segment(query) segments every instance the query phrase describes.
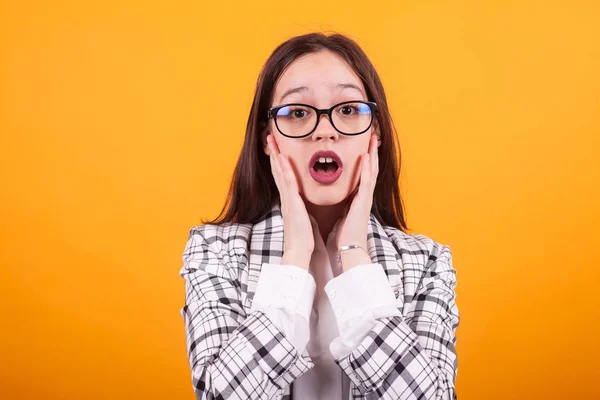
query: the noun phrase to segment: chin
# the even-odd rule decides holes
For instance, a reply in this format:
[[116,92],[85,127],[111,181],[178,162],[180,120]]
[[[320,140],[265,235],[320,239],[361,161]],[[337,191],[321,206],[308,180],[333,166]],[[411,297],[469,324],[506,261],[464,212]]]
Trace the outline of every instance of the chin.
[[317,197],[316,199],[311,199],[309,198],[305,200],[312,204],[318,206],[326,206],[335,205],[341,203],[343,200],[343,198],[340,199],[324,198]]
[[345,200],[349,194],[344,190],[340,188],[331,187],[324,190],[323,188],[312,188],[302,194],[304,200],[314,205],[319,206],[326,206],[335,205],[339,204]]

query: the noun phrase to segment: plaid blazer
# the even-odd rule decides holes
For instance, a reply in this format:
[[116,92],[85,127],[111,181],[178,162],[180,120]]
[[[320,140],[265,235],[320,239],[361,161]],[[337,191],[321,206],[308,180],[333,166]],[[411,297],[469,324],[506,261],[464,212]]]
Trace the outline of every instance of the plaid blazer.
[[[293,381],[314,366],[306,349],[301,354],[262,312],[249,313],[263,263],[280,263],[283,253],[283,221],[279,207],[277,203],[264,218],[256,224],[223,223],[218,225],[208,224],[192,227],[182,256],[183,264],[179,272],[185,283],[185,304],[180,310],[186,329],[186,344],[194,391],[198,399],[293,399]],[[459,316],[455,298],[456,275],[449,246],[438,243],[423,235],[407,234],[396,228],[384,226],[371,214],[368,230],[368,252],[373,261],[381,264],[393,289],[402,317],[380,318],[358,347],[350,355],[335,361],[351,380],[350,392],[352,399],[456,399],[455,382],[458,367],[455,347]]]

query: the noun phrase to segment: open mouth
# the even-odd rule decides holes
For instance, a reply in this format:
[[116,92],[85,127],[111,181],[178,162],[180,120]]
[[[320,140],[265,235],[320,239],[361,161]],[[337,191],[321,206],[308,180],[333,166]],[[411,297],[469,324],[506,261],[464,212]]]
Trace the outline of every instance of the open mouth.
[[327,184],[335,182],[341,175],[343,170],[343,166],[341,163],[341,159],[334,151],[320,151],[315,153],[311,159],[311,164],[309,170],[311,177],[317,182],[321,184]]
[[317,160],[313,166],[313,169],[318,173],[327,175],[328,174],[332,174],[337,171],[339,167],[336,161],[331,158],[326,158],[322,157]]

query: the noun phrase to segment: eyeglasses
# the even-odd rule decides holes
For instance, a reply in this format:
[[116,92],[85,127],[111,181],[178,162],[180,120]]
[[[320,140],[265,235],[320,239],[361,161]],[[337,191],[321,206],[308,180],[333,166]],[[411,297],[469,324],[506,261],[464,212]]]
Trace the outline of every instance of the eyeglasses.
[[327,114],[334,129],[344,135],[352,136],[361,134],[367,131],[371,126],[373,122],[373,116],[377,110],[377,103],[358,100],[341,102],[328,109],[319,109],[310,105],[299,103],[285,104],[271,108],[268,113],[268,119],[273,118],[276,126],[278,130],[282,135],[293,138],[300,138],[305,137],[311,134],[316,130],[322,114]]

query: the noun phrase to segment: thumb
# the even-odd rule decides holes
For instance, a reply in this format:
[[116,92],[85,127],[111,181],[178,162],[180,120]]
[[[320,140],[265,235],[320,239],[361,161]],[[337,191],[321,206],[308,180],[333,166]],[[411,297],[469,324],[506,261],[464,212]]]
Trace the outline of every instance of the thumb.
[[344,214],[347,214],[350,208],[352,203],[358,192],[358,188],[357,188],[348,196],[345,207]]
[[332,232],[337,230],[338,227],[343,219],[343,217],[340,218],[339,217],[333,226],[332,231]]

